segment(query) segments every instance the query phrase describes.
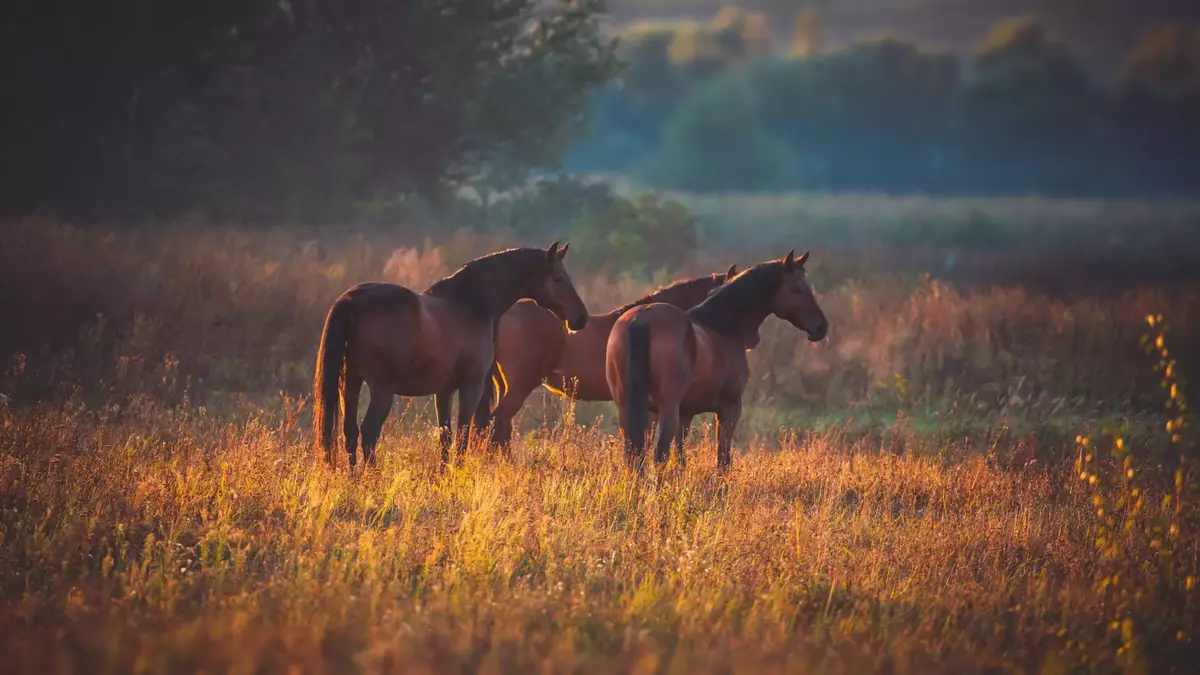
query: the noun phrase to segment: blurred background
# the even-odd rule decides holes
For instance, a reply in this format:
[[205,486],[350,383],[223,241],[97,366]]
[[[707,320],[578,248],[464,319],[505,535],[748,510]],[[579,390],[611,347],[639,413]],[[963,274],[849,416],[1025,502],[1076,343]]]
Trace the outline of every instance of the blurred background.
[[3,9],[0,198],[4,233],[0,291],[12,320],[0,336],[9,365],[6,396],[18,401],[86,394],[103,382],[141,392],[165,386],[191,401],[304,395],[323,313],[343,287],[375,277],[421,287],[477,255],[514,244],[572,243],[570,264],[593,312],[616,307],[672,279],[812,249],[811,276],[834,325],[829,342],[814,351],[774,323],[754,356],[763,433],[787,423],[960,419],[1010,425],[1017,414],[1043,430],[1049,417],[1149,414],[1158,407],[1158,378],[1139,358],[1146,314],[1163,313],[1178,334],[1180,366],[1194,364],[1200,251],[1200,6],[1181,0],[761,0],[732,4],[707,0],[277,1],[14,0]]

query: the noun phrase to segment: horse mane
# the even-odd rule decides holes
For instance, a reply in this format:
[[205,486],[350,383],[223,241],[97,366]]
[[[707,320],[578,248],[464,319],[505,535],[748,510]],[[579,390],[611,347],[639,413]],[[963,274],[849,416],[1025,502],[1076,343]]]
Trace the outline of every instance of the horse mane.
[[499,307],[504,301],[503,295],[514,285],[534,274],[548,274],[550,269],[546,250],[535,248],[513,248],[481,256],[466,263],[455,272],[431,285],[423,292],[435,296],[453,300],[478,313],[488,316],[496,314]]
[[664,286],[641,298],[616,309],[616,314],[622,314],[635,307],[656,302],[664,302],[663,298],[679,293],[703,282],[712,282],[714,274],[698,277],[681,279]]
[[687,312],[693,320],[708,329],[723,334],[728,334],[737,329],[737,322],[729,320],[734,317],[745,315],[750,308],[760,308],[770,301],[773,294],[780,284],[783,273],[783,261],[776,260],[757,264],[745,269],[716,289],[702,302]]

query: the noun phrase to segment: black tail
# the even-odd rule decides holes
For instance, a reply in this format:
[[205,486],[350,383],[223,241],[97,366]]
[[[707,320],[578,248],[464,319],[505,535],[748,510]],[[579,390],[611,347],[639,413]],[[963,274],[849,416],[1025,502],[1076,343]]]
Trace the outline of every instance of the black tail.
[[346,350],[350,333],[353,305],[351,299],[343,297],[335,302],[327,315],[316,361],[314,381],[314,427],[318,446],[324,449],[326,461],[332,464],[332,452],[340,410],[339,392],[344,380]]
[[629,325],[624,379],[625,393],[625,426],[623,430],[626,440],[626,446],[629,459],[640,465],[645,455],[645,438],[649,422],[650,382],[650,331],[648,326],[634,322]]

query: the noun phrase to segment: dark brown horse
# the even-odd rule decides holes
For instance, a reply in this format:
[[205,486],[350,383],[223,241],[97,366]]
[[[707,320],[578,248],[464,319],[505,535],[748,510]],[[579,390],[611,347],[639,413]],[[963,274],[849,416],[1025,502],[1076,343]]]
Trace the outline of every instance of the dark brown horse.
[[679,463],[685,463],[677,432],[697,414],[712,412],[716,415],[718,443],[717,466],[723,469],[731,464],[731,441],[741,414],[741,401],[749,376],[746,349],[757,341],[760,326],[771,313],[805,331],[811,341],[817,342],[826,336],[829,326],[802,269],[809,253],[796,259],[791,251],[784,259],[766,262],[747,269],[715,291],[707,300],[687,312],[671,305],[657,303],[636,307],[620,317],[611,331],[606,350],[606,375],[617,410],[629,461],[640,469],[644,462],[646,434],[650,411],[658,412],[659,426],[654,459],[657,464],[668,460],[672,438],[676,440]]
[[[498,400],[490,413],[493,424],[492,441],[504,448],[510,443],[514,418],[529,395],[540,385],[560,395],[580,401],[612,401],[605,375],[604,358],[609,332],[620,316],[635,306],[655,302],[667,303],[685,309],[692,308],[737,272],[734,264],[725,272],[678,281],[634,302],[604,314],[590,316],[586,328],[571,333],[566,330],[561,319],[534,302],[520,301],[501,317],[497,333],[496,356],[499,368],[494,365],[492,372]],[[483,397],[476,415],[475,429],[485,428],[492,397]]]
[[334,302],[327,316],[317,359],[314,387],[316,440],[331,464],[338,410],[339,383],[345,412],[344,435],[350,464],[353,468],[359,434],[357,411],[359,391],[365,381],[372,396],[362,424],[363,456],[366,463],[375,464],[375,447],[395,395],[413,397],[435,395],[443,462],[448,462],[451,442],[450,415],[454,393],[459,395],[459,408],[454,442],[460,455],[468,439],[469,423],[485,390],[494,357],[494,328],[500,316],[521,299],[531,299],[577,330],[585,327],[589,315],[562,263],[568,248],[555,242],[548,250],[532,248],[512,249],[477,258],[419,294],[399,285],[387,283],[364,283],[351,287]]

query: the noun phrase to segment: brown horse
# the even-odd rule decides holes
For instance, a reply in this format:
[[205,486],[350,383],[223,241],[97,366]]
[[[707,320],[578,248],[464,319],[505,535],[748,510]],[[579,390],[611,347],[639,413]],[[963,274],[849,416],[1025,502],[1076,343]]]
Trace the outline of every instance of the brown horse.
[[[741,414],[741,400],[749,378],[746,348],[757,341],[760,326],[771,313],[805,331],[812,342],[820,341],[828,332],[828,323],[805,276],[806,253],[796,260],[792,251],[783,259],[762,263],[747,269],[715,291],[707,300],[687,312],[671,305],[657,303],[639,306],[621,316],[611,331],[606,350],[606,377],[619,412],[619,423],[625,438],[627,458],[640,470],[644,462],[646,431],[650,411],[658,412],[659,427],[654,459],[657,464],[667,461],[673,437],[678,442],[678,430],[695,415],[712,411],[716,416],[718,442],[717,467],[724,469],[731,464],[731,441]],[[683,447],[677,446],[679,464],[684,465]]]
[[364,462],[375,464],[375,447],[395,395],[413,397],[435,395],[437,416],[441,431],[442,461],[448,462],[451,442],[450,415],[454,393],[459,395],[459,408],[454,442],[460,455],[469,438],[469,422],[483,395],[494,356],[494,328],[500,316],[520,299],[529,298],[578,330],[587,325],[588,313],[562,263],[568,247],[555,243],[547,250],[532,248],[512,249],[477,258],[419,294],[399,285],[387,283],[363,283],[349,288],[333,303],[326,320],[317,358],[314,390],[316,438],[331,465],[340,386],[345,415],[344,436],[350,464],[353,468],[359,434],[357,411],[359,391],[365,381],[372,396],[361,426]]
[[507,447],[511,439],[513,420],[527,398],[539,384],[562,396],[581,401],[612,401],[604,368],[604,356],[610,330],[620,316],[635,306],[655,302],[667,303],[685,309],[693,307],[736,273],[736,265],[731,265],[727,271],[676,282],[634,302],[604,314],[590,316],[586,328],[571,333],[565,330],[561,318],[532,302],[520,301],[501,317],[497,331],[496,360],[499,366],[493,365],[492,374],[498,399],[494,410],[489,411],[492,397],[482,397],[475,420],[475,429],[485,428],[490,414],[493,423],[492,441],[502,447]]

